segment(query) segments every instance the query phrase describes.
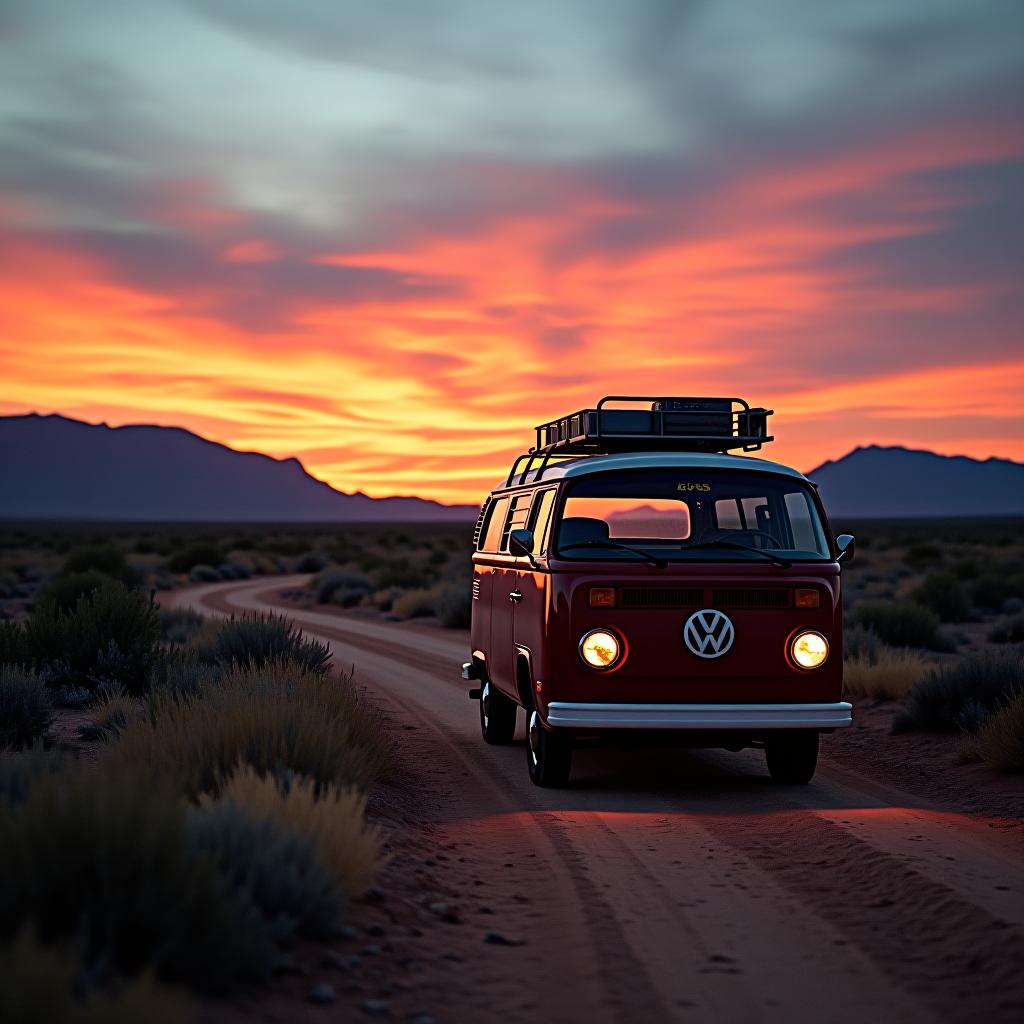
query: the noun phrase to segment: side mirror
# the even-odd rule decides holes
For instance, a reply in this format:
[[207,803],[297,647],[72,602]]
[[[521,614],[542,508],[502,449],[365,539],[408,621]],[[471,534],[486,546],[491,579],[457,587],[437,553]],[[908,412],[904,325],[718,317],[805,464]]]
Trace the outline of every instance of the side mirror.
[[836,537],[837,555],[837,562],[843,563],[852,561],[855,555],[856,545],[855,537],[850,534],[841,534]]
[[511,531],[508,544],[510,553],[516,556],[523,557],[532,558],[532,550],[534,543],[534,537],[530,529],[520,528]]

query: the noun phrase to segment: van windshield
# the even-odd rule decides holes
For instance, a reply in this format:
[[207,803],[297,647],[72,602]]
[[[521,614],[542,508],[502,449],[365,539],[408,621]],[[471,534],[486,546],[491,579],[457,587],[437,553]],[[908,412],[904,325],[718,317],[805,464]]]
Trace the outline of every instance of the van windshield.
[[796,480],[759,473],[679,468],[599,474],[581,479],[570,489],[558,524],[557,547],[559,557],[584,560],[637,561],[638,554],[615,545],[625,545],[667,560],[743,561],[764,559],[763,552],[791,561],[832,560],[827,536],[809,485]]

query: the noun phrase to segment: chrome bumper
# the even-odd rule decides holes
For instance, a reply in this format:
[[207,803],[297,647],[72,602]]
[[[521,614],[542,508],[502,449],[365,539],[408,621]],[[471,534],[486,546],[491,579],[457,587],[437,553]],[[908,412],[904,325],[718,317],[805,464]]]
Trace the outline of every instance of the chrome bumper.
[[852,706],[849,702],[792,704],[622,704],[553,702],[548,705],[547,722],[554,727],[593,729],[672,729],[713,730],[818,729],[848,727],[852,721]]

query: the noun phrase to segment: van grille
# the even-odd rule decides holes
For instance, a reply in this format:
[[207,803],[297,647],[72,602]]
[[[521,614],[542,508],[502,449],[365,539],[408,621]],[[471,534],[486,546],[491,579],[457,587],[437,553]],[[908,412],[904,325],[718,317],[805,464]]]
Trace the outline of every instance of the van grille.
[[691,587],[687,588],[677,587],[628,587],[620,589],[619,596],[620,606],[626,608],[664,608],[699,607],[703,600],[703,588]]
[[750,609],[770,609],[787,608],[791,606],[791,591],[783,588],[715,588],[712,593],[712,605],[717,608]]

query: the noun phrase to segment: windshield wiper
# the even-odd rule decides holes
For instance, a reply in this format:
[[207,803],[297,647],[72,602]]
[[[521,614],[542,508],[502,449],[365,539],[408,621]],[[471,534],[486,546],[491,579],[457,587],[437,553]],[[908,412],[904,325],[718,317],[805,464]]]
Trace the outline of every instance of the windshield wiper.
[[648,553],[636,548],[623,544],[611,541],[595,540],[590,540],[566,545],[559,545],[559,551],[569,550],[574,548],[595,547],[619,549],[627,551],[637,555],[656,568],[661,569],[667,568],[668,562],[657,558]]
[[762,556],[780,568],[787,569],[792,566],[792,562],[774,555],[765,550],[756,548],[737,542],[722,539],[687,545],[680,550],[686,551],[700,549],[732,549],[745,551]]

